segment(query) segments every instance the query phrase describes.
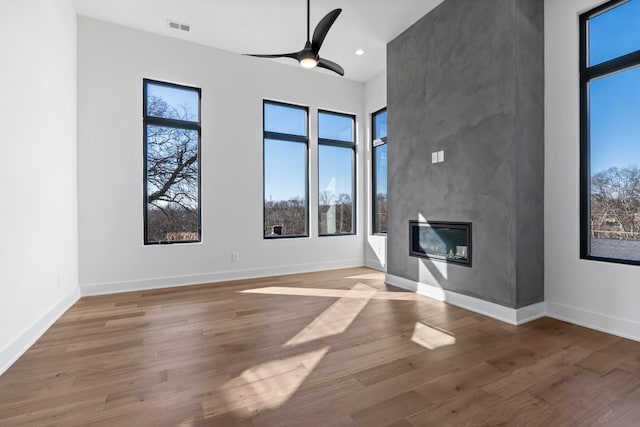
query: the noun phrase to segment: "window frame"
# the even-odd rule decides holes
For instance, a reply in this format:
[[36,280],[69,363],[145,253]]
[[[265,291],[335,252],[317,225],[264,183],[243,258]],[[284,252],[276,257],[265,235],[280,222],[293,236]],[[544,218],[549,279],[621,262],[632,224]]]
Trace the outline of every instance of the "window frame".
[[[376,117],[381,114],[388,111],[386,106],[370,114],[371,116],[371,154],[372,176],[371,194],[372,198],[371,202],[372,210],[372,215],[371,226],[372,224],[371,234],[379,236],[387,236],[387,232],[377,232],[377,171],[375,149],[383,145],[387,145],[387,149],[388,151],[387,136],[380,138],[376,138]],[[388,202],[388,195],[387,197],[387,204]]]
[[[317,109],[317,136],[318,154],[317,158],[318,190],[317,198],[318,214],[318,237],[348,236],[357,234],[357,210],[356,206],[357,196],[356,170],[357,164],[357,158],[356,115],[347,113],[343,113],[324,109]],[[320,233],[320,186],[320,145],[344,148],[350,148],[352,151],[352,203],[352,231],[344,233]],[[352,131],[352,139],[350,142],[320,137],[320,113],[350,118],[353,124]]]
[[[309,238],[309,107],[300,105],[267,99],[263,99],[262,107],[263,131],[262,157],[263,163],[263,179],[262,181],[263,195],[262,201],[263,207],[262,228],[263,240],[273,240],[299,238]],[[265,143],[267,139],[305,144],[305,234],[275,235],[266,235],[264,227],[266,216],[265,202],[266,200],[266,179],[265,174],[266,168],[265,147]],[[265,106],[268,104],[277,105],[302,110],[305,112],[305,123],[304,127],[306,135],[305,136],[269,131],[266,130]]]
[[[143,101],[142,105],[143,109],[143,241],[145,246],[177,244],[202,243],[202,207],[201,170],[202,164],[201,145],[202,137],[201,126],[202,118],[201,111],[202,97],[201,88],[169,82],[146,78],[143,78]],[[148,175],[147,171],[148,139],[147,127],[150,126],[168,127],[178,129],[184,129],[196,131],[198,136],[198,148],[197,150],[198,162],[197,192],[198,202],[197,214],[198,218],[198,238],[190,240],[168,240],[150,241],[148,234]],[[147,97],[149,84],[191,91],[197,92],[198,98],[198,121],[193,121],[171,119],[147,115]]]
[[612,0],[579,15],[579,41],[580,107],[580,151],[579,160],[580,170],[579,174],[580,188],[579,194],[580,200],[579,206],[580,224],[580,258],[583,259],[630,265],[640,265],[640,260],[613,258],[591,255],[591,172],[590,168],[591,160],[589,93],[588,89],[590,81],[640,66],[640,49],[608,60],[589,67],[589,40],[588,24],[590,19],[608,11],[626,2],[628,0]]

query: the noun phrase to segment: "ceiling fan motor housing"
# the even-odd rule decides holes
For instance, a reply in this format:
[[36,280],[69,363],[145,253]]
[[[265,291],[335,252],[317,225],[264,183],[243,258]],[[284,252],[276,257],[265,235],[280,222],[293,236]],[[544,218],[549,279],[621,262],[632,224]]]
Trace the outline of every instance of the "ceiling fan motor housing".
[[319,57],[319,51],[329,30],[343,9],[334,9],[322,18],[314,30],[313,37],[309,40],[310,28],[310,19],[309,0],[307,3],[307,40],[303,49],[297,52],[278,54],[251,54],[251,56],[266,58],[278,58],[282,57],[291,58],[297,60],[302,67],[309,68],[318,67],[327,69],[336,73],[342,76],[344,75],[344,70],[341,66],[334,62]]

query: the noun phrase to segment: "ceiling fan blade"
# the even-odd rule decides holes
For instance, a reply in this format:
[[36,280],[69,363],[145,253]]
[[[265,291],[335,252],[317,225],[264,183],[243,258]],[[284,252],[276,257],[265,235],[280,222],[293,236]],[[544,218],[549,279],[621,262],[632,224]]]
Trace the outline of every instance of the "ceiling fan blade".
[[296,60],[300,60],[299,59],[300,52],[294,52],[294,53],[272,54],[245,54],[245,56],[250,56],[262,58],[291,58]]
[[343,10],[339,8],[332,11],[325,15],[315,28],[312,39],[312,48],[317,55],[327,34],[329,30],[341,12]]
[[344,76],[344,70],[341,66],[336,63],[332,61],[321,58],[320,58],[317,65],[319,67],[327,69],[336,73],[340,75],[340,76]]

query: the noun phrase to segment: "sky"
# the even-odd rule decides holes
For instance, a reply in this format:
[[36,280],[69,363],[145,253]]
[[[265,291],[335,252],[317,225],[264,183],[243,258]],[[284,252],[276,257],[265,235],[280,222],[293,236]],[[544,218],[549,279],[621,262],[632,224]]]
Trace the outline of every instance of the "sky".
[[376,179],[376,193],[381,194],[379,193],[386,194],[387,192],[387,145],[381,145],[374,150],[375,160],[376,167],[378,172],[375,177]]
[[186,111],[188,120],[198,121],[198,103],[199,105],[198,92],[195,90],[191,90],[188,88],[181,88],[159,84],[149,83],[147,86],[147,96],[149,97],[154,96],[160,98],[179,112]]
[[[306,145],[302,143],[281,141],[266,139],[264,149],[264,195],[266,200],[288,200],[295,197],[305,198],[307,169]],[[351,148],[320,145],[318,149],[318,186],[320,192],[329,191],[335,195],[348,194],[353,198],[353,152]],[[265,130],[301,136],[307,136],[306,110],[267,103],[264,112]],[[348,142],[354,140],[355,124],[351,117],[320,112],[318,119],[318,136],[322,138]],[[317,198],[317,194],[309,194],[310,197]]]
[[319,153],[319,179],[318,184],[320,193],[327,191],[330,192],[336,197],[342,194],[348,194],[352,199],[353,195],[353,178],[352,174],[354,162],[354,151],[350,148],[337,147],[324,145],[320,145],[318,149]]
[[[375,189],[378,194],[382,193],[386,195],[387,191],[387,144],[378,146],[374,150],[375,162],[376,168],[378,172],[375,177],[376,181],[376,185]],[[373,138],[378,139],[387,137],[387,112],[385,111],[375,114],[373,121]]]
[[[589,86],[590,130],[591,144],[591,175],[614,166],[620,168],[635,164],[640,166],[640,66],[622,72],[592,81]],[[589,23],[589,66],[595,65],[617,57],[640,49],[640,0],[632,0],[591,19]]]
[[296,197],[304,199],[306,194],[305,186],[307,161],[306,152],[306,145],[302,143],[289,142],[267,139],[264,142],[264,198],[269,201],[289,200]]

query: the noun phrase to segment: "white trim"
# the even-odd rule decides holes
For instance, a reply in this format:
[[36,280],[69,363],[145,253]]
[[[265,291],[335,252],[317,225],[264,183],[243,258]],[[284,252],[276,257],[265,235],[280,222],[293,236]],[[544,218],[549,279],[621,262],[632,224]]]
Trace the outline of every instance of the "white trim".
[[516,309],[516,325],[520,325],[538,319],[547,315],[546,308],[546,302],[540,302]]
[[445,290],[437,286],[414,281],[390,274],[386,274],[385,279],[385,283],[395,286],[441,301],[491,317],[513,325],[519,325],[539,318],[545,316],[545,303],[541,302],[517,309],[510,308],[497,304],[455,292],[451,291]]
[[594,312],[573,306],[550,302],[546,302],[546,310],[549,317],[568,322],[585,327],[636,341],[640,341],[640,323],[630,320],[617,317]]
[[385,266],[381,263],[379,259],[375,258],[365,258],[365,262],[364,265],[369,268],[375,269],[383,272],[387,272]]
[[364,264],[362,259],[354,259],[338,261],[281,266],[265,268],[227,271],[202,274],[167,277],[106,283],[84,284],[80,286],[82,296],[93,296],[135,291],[150,290],[155,289],[220,282],[232,280],[240,280],[273,276],[313,272],[326,270],[357,267],[362,267]]
[[74,304],[80,299],[80,289],[76,286],[70,293],[54,306],[39,319],[0,351],[0,376],[15,363],[62,315]]

